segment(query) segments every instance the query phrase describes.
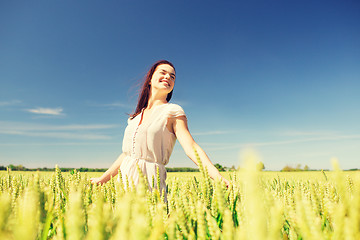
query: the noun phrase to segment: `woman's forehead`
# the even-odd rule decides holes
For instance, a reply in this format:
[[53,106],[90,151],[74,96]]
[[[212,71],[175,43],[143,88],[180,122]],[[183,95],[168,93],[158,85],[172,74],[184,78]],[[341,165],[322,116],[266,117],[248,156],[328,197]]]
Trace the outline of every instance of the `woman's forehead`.
[[158,66],[157,66],[156,70],[160,71],[161,70],[165,71],[169,73],[174,73],[175,75],[175,71],[173,67],[167,64],[162,64]]

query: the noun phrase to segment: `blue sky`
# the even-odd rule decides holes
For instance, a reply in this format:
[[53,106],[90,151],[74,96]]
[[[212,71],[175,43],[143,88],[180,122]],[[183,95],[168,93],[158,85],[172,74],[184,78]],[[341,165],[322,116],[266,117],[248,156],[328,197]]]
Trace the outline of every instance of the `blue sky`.
[[[172,102],[180,104],[188,116],[190,132],[214,162],[227,166],[239,165],[239,153],[250,146],[260,154],[267,170],[278,170],[287,165],[307,165],[314,169],[331,169],[330,158],[337,157],[343,169],[360,168],[360,5],[358,1],[204,1],[84,1],[54,1],[1,1],[0,9],[0,165],[21,164],[27,167],[52,167],[56,164],[63,167],[108,167],[121,152],[122,139],[128,113],[132,112],[136,104],[138,84],[152,63],[160,59],[168,59],[176,65],[177,77]],[[177,143],[168,167],[195,166]]]

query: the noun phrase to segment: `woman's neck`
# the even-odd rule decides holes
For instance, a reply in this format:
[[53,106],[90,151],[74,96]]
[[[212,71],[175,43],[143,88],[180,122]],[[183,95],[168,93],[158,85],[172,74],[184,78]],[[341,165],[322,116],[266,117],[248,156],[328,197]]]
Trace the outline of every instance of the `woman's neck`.
[[166,96],[167,98],[167,94],[161,94],[160,92],[152,91],[149,97],[147,108],[150,109],[155,106],[161,105],[167,103]]

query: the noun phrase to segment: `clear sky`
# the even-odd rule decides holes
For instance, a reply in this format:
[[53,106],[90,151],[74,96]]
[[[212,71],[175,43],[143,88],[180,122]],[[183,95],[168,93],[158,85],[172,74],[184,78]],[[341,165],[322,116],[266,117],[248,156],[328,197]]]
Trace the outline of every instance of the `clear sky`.
[[[322,1],[318,0],[292,1],[287,0],[223,1],[211,1],[109,0],[105,1],[83,0],[58,0],[18,1],[0,1],[0,165],[21,164],[27,167],[53,167],[57,164],[62,167],[109,167],[121,152],[122,140],[128,113],[132,113],[136,104],[138,84],[153,62],[160,59],[171,60],[176,67],[177,77],[172,102],[180,104],[186,112],[193,137],[207,153],[212,161],[226,166],[239,165],[239,153],[249,146],[261,155],[266,169],[278,170],[287,165],[306,165],[314,169],[331,169],[331,157],[337,157],[342,168],[360,168],[360,1]],[[177,143],[168,167],[195,166]]]

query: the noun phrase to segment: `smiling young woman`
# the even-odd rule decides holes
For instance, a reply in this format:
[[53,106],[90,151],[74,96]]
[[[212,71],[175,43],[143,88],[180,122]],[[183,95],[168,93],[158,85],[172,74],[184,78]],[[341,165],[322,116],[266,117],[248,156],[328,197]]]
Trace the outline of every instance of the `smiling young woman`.
[[122,148],[122,152],[118,158],[106,172],[101,177],[89,179],[93,183],[105,183],[118,173],[119,167],[124,183],[127,179],[134,182],[135,187],[139,181],[138,165],[149,181],[156,177],[157,168],[159,170],[160,178],[160,186],[155,186],[161,191],[166,188],[166,171],[165,166],[168,162],[177,138],[188,157],[198,165],[194,150],[198,153],[203,166],[207,168],[210,176],[214,179],[221,179],[228,185],[229,181],[223,177],[212,163],[204,151],[193,139],[188,129],[187,118],[183,109],[179,105],[170,103],[169,102],[172,96],[176,77],[175,67],[169,61],[161,60],[152,65],[145,78],[140,94],[137,106],[134,112],[128,120],[128,125],[125,130]]

